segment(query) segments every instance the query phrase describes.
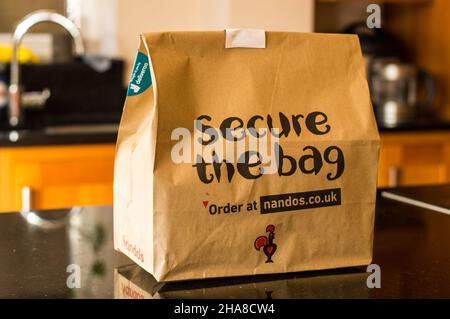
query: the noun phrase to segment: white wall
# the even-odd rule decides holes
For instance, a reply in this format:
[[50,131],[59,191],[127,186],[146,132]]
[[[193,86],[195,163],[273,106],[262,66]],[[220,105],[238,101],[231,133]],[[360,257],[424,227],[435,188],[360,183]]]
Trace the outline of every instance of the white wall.
[[127,79],[137,49],[138,41],[138,35],[143,32],[189,30],[220,30],[228,27],[257,28],[268,30],[312,32],[313,26],[313,10],[314,0],[308,0],[113,0],[117,2],[117,47],[119,55],[127,60],[128,67],[126,71]]
[[242,28],[259,28],[274,31],[289,31],[312,32],[313,28],[314,5],[314,1],[310,0],[229,0],[230,4],[230,10],[228,20],[228,26]]
[[219,30],[230,27],[239,28],[255,28],[280,31],[298,31],[309,32],[313,31],[314,0],[65,0],[69,17],[79,25],[83,34],[88,52],[124,58],[127,62],[126,79],[133,61],[137,47],[139,34],[144,32],[159,31],[198,30]]

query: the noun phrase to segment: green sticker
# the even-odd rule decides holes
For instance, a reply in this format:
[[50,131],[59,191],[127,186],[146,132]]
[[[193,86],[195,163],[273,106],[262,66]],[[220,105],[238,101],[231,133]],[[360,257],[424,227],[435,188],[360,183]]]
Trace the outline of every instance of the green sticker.
[[149,88],[152,83],[150,71],[150,65],[148,57],[144,54],[138,51],[135,61],[130,79],[129,85],[128,87],[127,96],[132,96],[137,95],[143,92]]

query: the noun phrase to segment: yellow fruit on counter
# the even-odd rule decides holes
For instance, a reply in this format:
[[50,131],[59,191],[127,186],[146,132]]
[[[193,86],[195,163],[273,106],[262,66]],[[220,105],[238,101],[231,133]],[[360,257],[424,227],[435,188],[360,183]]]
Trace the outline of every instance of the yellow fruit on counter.
[[[19,64],[20,63],[38,63],[39,61],[39,57],[33,53],[31,49],[24,47],[21,46],[18,51]],[[0,44],[0,63],[9,63],[11,62],[12,54],[12,50],[11,46],[4,44]]]

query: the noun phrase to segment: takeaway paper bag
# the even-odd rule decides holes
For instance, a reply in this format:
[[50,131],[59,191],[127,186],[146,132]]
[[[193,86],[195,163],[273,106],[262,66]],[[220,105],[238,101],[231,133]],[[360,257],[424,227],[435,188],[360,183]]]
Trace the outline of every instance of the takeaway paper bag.
[[142,35],[131,78],[118,136],[115,166],[114,197],[114,246],[161,281],[276,273],[365,265],[371,262],[379,139],[364,72],[364,64],[357,37],[352,35],[337,35],[273,32],[247,33],[242,36],[235,29],[231,35],[226,32],[195,32],[151,33]]

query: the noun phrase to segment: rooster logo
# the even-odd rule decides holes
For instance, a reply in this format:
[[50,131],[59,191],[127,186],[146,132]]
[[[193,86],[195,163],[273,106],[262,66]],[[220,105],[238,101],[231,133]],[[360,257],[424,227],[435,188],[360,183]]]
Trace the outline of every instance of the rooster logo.
[[277,246],[273,241],[275,238],[275,232],[274,234],[275,226],[273,225],[268,225],[266,228],[266,232],[268,233],[268,237],[266,236],[260,236],[255,240],[254,245],[255,249],[259,251],[261,250],[261,247],[263,247],[263,251],[264,253],[267,257],[266,263],[273,263],[273,260],[271,259],[277,248]]

